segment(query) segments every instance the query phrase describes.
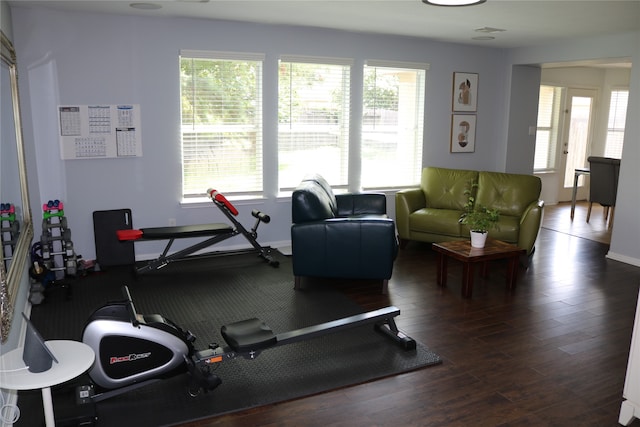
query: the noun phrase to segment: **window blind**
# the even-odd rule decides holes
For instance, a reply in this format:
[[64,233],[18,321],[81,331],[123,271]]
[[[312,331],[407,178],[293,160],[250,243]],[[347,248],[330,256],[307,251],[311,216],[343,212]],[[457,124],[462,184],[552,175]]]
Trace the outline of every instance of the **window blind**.
[[180,59],[181,121],[183,198],[203,196],[208,188],[214,188],[226,193],[261,193],[263,189],[262,168],[262,62],[257,55],[242,55],[210,52],[182,51]]
[[348,180],[349,126],[350,110],[350,63],[337,59],[297,57],[282,57],[279,63],[278,93],[278,182],[281,191],[293,189],[308,172],[316,172],[322,174],[333,187],[346,187]]
[[390,62],[369,61],[364,69],[363,90],[362,145],[361,182],[364,189],[403,187],[419,184],[422,167],[423,134],[426,66],[422,68],[406,68]]
[[622,152],[626,122],[626,118],[629,90],[612,90],[611,95],[606,139],[605,146],[605,157],[619,158],[620,160]]
[[562,90],[558,87],[542,85],[539,92],[539,101],[537,123],[536,142],[534,158],[534,171],[550,170],[554,168],[556,164],[556,158],[560,116],[559,115]]

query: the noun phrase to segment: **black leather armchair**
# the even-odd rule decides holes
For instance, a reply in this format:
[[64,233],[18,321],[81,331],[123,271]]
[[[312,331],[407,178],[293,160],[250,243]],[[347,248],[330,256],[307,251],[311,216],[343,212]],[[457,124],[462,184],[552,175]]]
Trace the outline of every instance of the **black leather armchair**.
[[394,221],[386,216],[386,196],[380,193],[334,194],[326,180],[320,175],[312,175],[305,178],[294,191],[292,197],[292,223],[291,232],[293,271],[295,278],[295,288],[299,289],[301,276],[365,279],[379,279],[383,281],[383,293],[387,293],[388,281],[392,275],[393,265],[397,252],[397,242]]

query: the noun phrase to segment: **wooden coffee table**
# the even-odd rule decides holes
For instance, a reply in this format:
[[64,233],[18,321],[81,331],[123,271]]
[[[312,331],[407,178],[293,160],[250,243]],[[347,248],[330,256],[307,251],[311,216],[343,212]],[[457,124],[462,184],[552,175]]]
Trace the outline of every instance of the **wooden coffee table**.
[[506,278],[507,289],[511,290],[515,288],[518,271],[519,256],[527,251],[515,245],[488,238],[484,248],[472,248],[470,240],[460,241],[451,241],[438,243],[434,243],[432,247],[437,253],[437,282],[439,286],[445,287],[447,279],[447,269],[449,257],[455,259],[463,263],[463,269],[462,288],[461,293],[463,298],[470,298],[472,295],[474,275],[474,265],[477,263],[482,263],[482,277],[488,277],[488,262],[501,259],[508,259],[508,265]]

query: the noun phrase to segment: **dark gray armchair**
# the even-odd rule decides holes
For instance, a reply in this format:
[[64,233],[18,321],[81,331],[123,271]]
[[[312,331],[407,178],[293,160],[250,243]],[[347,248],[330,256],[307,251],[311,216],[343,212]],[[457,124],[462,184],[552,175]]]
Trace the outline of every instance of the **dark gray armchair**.
[[386,196],[381,193],[334,194],[326,180],[321,175],[312,175],[305,178],[294,191],[292,197],[292,221],[291,234],[293,273],[295,277],[295,288],[299,288],[301,276],[383,280],[382,292],[387,294],[387,287],[392,271],[398,248],[394,221],[386,216]]
[[590,165],[590,180],[589,203],[586,222],[589,222],[593,203],[600,203],[604,208],[605,217],[609,222],[608,226],[612,227],[616,202],[620,163],[620,159],[591,156],[587,158]]

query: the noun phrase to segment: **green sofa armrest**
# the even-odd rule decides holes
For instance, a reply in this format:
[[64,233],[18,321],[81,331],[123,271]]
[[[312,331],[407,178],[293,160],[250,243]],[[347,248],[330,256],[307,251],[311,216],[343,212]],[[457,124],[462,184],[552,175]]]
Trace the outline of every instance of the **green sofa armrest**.
[[398,234],[401,239],[408,240],[410,235],[409,222],[409,215],[414,212],[425,207],[426,207],[426,199],[423,191],[420,187],[413,189],[407,189],[398,191],[395,197],[396,204],[395,208],[396,212],[396,226],[398,230]]
[[533,202],[526,208],[520,220],[520,226],[518,242],[518,246],[526,250],[529,256],[533,251],[534,247],[542,222],[544,206],[544,202],[541,200]]

